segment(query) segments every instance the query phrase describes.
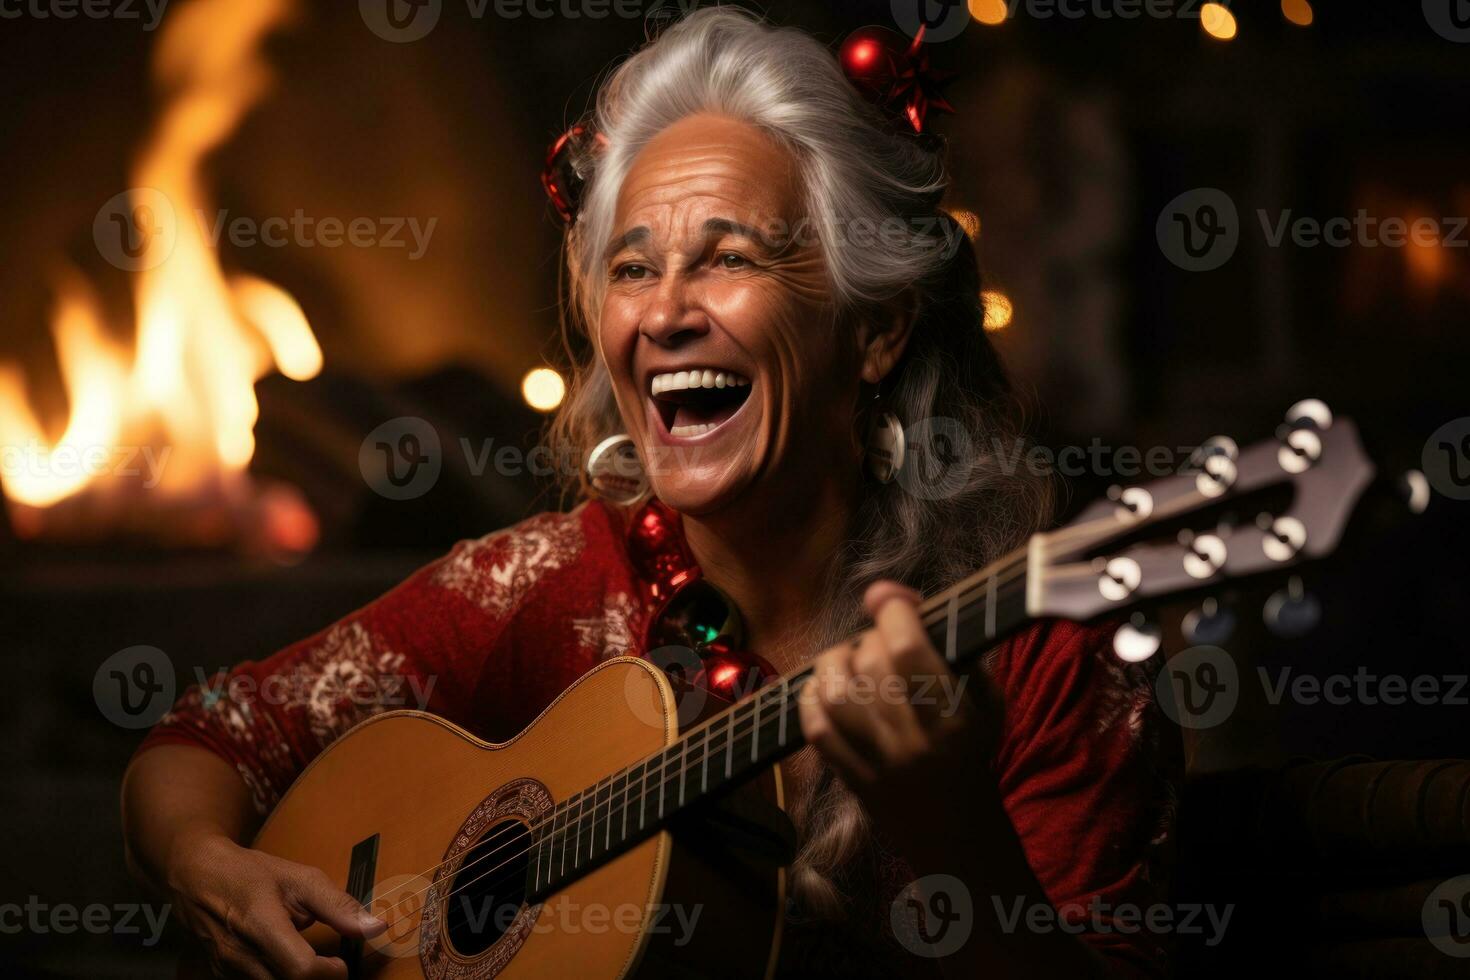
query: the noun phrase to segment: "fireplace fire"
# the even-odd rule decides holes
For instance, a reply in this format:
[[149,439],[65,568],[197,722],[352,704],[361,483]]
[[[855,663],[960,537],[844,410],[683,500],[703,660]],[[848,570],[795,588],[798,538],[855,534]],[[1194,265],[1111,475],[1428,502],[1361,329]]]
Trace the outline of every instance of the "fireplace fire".
[[254,385],[272,372],[302,382],[320,373],[323,355],[302,308],[286,290],[260,277],[224,270],[204,219],[209,201],[203,165],[268,91],[272,78],[259,52],[263,39],[295,13],[295,0],[198,0],[169,12],[151,61],[161,109],[129,175],[130,187],[103,206],[92,229],[98,251],[128,276],[135,324],[131,345],[115,339],[117,324],[107,322],[93,284],[73,270],[61,279],[50,325],[69,408],[58,426],[42,419],[21,370],[0,364],[0,443],[10,457],[0,469],[0,480],[12,529],[20,538],[94,542],[122,537],[172,545],[233,546],[285,555],[310,551],[318,536],[316,521],[300,493],[282,484],[265,484],[249,475],[259,411]]

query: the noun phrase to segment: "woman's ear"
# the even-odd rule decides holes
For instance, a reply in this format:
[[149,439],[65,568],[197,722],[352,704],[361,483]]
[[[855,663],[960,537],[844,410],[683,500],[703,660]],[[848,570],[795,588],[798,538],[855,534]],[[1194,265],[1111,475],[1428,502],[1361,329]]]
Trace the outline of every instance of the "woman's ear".
[[860,377],[866,384],[877,385],[895,368],[906,349],[917,314],[917,293],[912,289],[907,289],[885,303],[860,323],[859,332]]

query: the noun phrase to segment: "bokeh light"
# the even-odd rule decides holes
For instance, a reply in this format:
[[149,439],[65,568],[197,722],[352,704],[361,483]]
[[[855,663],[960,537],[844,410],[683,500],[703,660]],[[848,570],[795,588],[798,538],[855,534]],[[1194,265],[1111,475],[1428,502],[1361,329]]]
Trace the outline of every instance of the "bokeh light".
[[561,403],[566,393],[566,385],[561,375],[551,368],[539,367],[528,372],[523,379],[521,388],[524,399],[533,409],[543,412],[554,411]]

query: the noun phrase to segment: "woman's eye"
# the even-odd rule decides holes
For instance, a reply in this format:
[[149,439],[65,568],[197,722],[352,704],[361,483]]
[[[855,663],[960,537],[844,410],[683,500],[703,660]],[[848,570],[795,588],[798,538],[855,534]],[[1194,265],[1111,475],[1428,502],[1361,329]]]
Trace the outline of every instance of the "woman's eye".
[[717,260],[721,268],[729,270],[733,270],[745,268],[747,264],[745,258],[739,254],[726,252],[720,255]]
[[636,264],[627,264],[615,269],[614,278],[619,279],[640,280],[646,278],[648,271],[647,267]]

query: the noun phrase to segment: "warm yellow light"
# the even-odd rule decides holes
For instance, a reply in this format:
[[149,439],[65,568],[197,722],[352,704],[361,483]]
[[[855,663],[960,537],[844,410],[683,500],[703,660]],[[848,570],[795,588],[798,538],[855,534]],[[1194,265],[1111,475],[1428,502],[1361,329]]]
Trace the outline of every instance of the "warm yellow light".
[[1014,310],[1012,302],[1004,293],[994,290],[986,290],[981,292],[981,298],[984,310],[983,326],[986,331],[995,332],[1005,329],[1012,321]]
[[538,411],[549,412],[557,408],[561,403],[565,395],[565,382],[559,373],[552,369],[542,367],[533,369],[526,374],[522,382],[521,390],[526,403]]
[[969,0],[968,6],[971,16],[980,23],[993,26],[1001,24],[1007,18],[1007,9],[1005,0]]
[[1235,38],[1237,31],[1237,26],[1235,18],[1228,8],[1219,3],[1211,2],[1204,5],[1200,12],[1201,25],[1206,32],[1213,37],[1220,40],[1229,40]]
[[981,228],[981,220],[975,212],[960,208],[948,208],[947,213],[955,221],[972,241],[978,240]]
[[1308,26],[1313,22],[1314,13],[1309,0],[1281,0],[1281,9],[1284,16],[1290,22],[1299,26]]

